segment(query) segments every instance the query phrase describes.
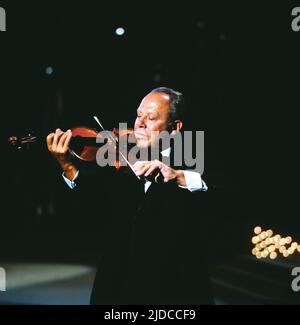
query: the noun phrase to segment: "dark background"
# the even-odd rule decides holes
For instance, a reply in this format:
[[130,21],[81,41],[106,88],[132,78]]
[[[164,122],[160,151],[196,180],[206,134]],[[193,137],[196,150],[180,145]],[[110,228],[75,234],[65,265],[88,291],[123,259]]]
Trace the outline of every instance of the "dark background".
[[[0,35],[0,67],[1,85],[0,89],[2,165],[2,203],[0,244],[2,256],[6,258],[23,258],[92,261],[98,254],[93,242],[101,223],[101,200],[89,203],[100,215],[90,214],[91,209],[73,201],[70,192],[62,181],[58,167],[46,150],[45,137],[57,127],[66,128],[83,124],[95,127],[92,117],[96,112],[107,129],[117,127],[119,122],[127,122],[132,127],[139,101],[154,87],[167,86],[183,92],[187,103],[186,129],[205,131],[205,171],[203,176],[211,190],[206,204],[212,215],[212,247],[216,238],[224,238],[234,252],[250,252],[253,226],[260,225],[265,229],[272,228],[276,233],[288,234],[300,240],[297,196],[299,183],[297,157],[298,141],[296,112],[298,108],[298,71],[300,34],[291,30],[291,9],[300,4],[295,1],[280,7],[271,2],[265,3],[222,1],[90,1],[81,2],[69,1],[0,1],[7,14],[7,32]],[[6,140],[11,134],[22,134],[32,130],[42,139],[32,151],[19,153],[9,147]],[[125,27],[125,36],[116,36],[116,27]],[[215,261],[223,256],[222,247],[218,243]],[[53,75],[47,75],[45,71],[48,66],[54,67]]]

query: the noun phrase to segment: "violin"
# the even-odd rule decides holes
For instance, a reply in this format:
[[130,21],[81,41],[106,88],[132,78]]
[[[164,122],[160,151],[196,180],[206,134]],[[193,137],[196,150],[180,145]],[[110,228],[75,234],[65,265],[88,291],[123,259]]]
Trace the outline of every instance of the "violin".
[[[125,162],[128,167],[132,170],[138,179],[140,179],[140,177],[136,175],[131,164],[127,159],[126,156],[119,147],[119,143],[127,143],[128,136],[133,135],[133,129],[119,129],[115,128],[111,131],[106,131],[96,116],[94,118],[102,130],[106,132],[106,136],[105,139],[100,130],[100,132],[95,129],[83,126],[78,126],[71,128],[72,136],[69,146],[69,150],[73,157],[85,162],[95,162],[96,160],[97,152],[101,146],[106,145],[116,151],[116,160],[114,161],[114,165],[118,170],[122,166],[122,162]],[[8,138],[9,143],[20,151],[29,149],[31,145],[37,141],[38,137],[30,133],[22,137],[12,136]],[[130,144],[134,146],[134,143]]]

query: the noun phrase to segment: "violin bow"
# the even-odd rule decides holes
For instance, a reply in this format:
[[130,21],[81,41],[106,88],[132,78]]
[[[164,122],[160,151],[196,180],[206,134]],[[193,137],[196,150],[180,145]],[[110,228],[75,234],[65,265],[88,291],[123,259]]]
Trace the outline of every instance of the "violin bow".
[[[105,129],[101,123],[97,116],[93,116],[93,117],[102,130],[107,133],[107,135],[114,144],[117,144],[117,140],[110,134],[110,132]],[[140,176],[138,176],[134,170],[133,166],[132,165],[121,151],[119,149],[119,153],[131,169],[136,177],[140,180],[141,180]]]

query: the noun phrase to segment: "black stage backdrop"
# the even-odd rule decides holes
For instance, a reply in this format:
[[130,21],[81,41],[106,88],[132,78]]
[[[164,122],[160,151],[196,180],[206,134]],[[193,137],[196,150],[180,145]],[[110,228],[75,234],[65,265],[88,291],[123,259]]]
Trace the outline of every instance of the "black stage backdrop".
[[[62,181],[58,167],[46,150],[45,136],[57,127],[66,129],[76,125],[96,126],[91,116],[96,113],[108,130],[118,126],[118,122],[127,122],[132,127],[138,102],[154,87],[167,86],[180,90],[185,94],[187,106],[186,130],[205,130],[205,169],[203,177],[212,191],[207,198],[207,206],[202,208],[211,211],[211,254],[213,264],[221,264],[228,254],[251,254],[251,236],[255,225],[300,239],[297,193],[299,185],[297,152],[298,141],[296,112],[298,108],[298,71],[300,52],[300,33],[293,32],[291,26],[291,9],[297,5],[297,1],[277,7],[275,3],[219,1],[151,1],[143,2],[119,1],[0,1],[0,6],[7,10],[7,32],[0,32],[0,64],[1,150],[2,154],[1,178],[2,182],[0,256],[2,260],[24,260],[93,263],[98,255],[95,244],[103,221],[101,217],[101,200],[91,200],[88,207],[74,201]],[[31,131],[42,139],[30,152],[15,152],[7,145],[7,138],[13,134],[22,134]],[[126,29],[124,36],[117,36],[114,31],[119,27]]]

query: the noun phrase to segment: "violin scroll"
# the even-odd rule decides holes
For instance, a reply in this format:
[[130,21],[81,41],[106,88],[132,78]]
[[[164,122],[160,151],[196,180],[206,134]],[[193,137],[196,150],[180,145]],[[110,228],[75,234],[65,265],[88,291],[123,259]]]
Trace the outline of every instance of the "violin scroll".
[[31,144],[36,142],[37,141],[37,137],[32,135],[32,133],[29,133],[25,136],[20,138],[17,136],[11,136],[8,138],[8,142],[14,147],[18,150],[20,151],[24,149],[28,150]]

